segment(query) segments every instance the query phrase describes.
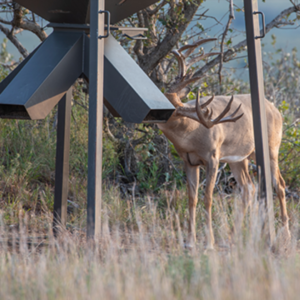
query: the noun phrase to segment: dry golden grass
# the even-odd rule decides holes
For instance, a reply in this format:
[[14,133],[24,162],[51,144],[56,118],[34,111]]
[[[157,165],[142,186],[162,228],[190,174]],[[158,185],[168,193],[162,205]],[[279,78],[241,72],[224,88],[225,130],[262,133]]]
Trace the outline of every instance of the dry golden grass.
[[[186,209],[177,209],[174,196],[166,194],[161,197],[161,204],[150,197],[124,200],[113,190],[106,190],[104,196],[101,238],[94,244],[86,242],[84,231],[84,214],[74,223],[72,231],[65,230],[58,239],[54,239],[50,232],[45,240],[32,230],[28,216],[19,214],[19,231],[10,230],[1,220],[0,269],[0,299],[166,299],[297,299],[300,294],[300,257],[297,249],[298,237],[298,205],[290,205],[291,226],[292,240],[285,240],[285,233],[279,229],[275,248],[271,251],[260,228],[263,219],[255,202],[246,218],[242,219],[239,210],[240,199],[225,198],[216,195],[214,201],[214,229],[217,243],[216,251],[206,253],[204,245],[203,208],[198,204],[198,243],[192,251],[185,250],[183,246],[186,235]],[[47,212],[44,218],[48,224],[40,227],[51,228],[51,213]],[[183,192],[176,196],[184,199],[187,195]]]

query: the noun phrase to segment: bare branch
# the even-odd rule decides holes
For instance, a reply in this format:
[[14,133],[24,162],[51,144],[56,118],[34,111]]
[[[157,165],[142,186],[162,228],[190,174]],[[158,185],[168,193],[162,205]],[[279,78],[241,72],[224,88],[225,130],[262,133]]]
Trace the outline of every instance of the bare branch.
[[[189,79],[183,81],[175,84],[169,90],[170,93],[177,93],[184,88],[189,85],[197,81],[198,81],[204,77],[206,77],[206,75],[202,75],[204,76],[194,77],[193,77]],[[183,97],[185,96],[184,94]]]
[[198,15],[197,13],[196,16],[202,18],[200,17],[210,18],[214,20],[219,24],[222,25],[222,23],[221,23],[213,16],[207,16],[206,13],[210,10],[208,9],[203,13]]
[[22,9],[21,5],[20,5],[17,3],[13,2],[13,14],[14,14],[13,16],[12,25],[15,27],[19,28],[20,26],[20,24],[22,20]]
[[24,47],[12,33],[9,29],[5,27],[1,24],[0,25],[0,29],[14,45],[18,50],[23,57],[26,58],[29,54],[25,47]]
[[230,18],[235,19],[234,12],[234,7],[233,0],[230,0]]
[[278,25],[274,26],[279,29],[283,27],[284,26],[289,25],[293,25],[296,23],[292,22],[282,22],[278,23]]
[[[24,20],[22,12],[22,8],[19,4],[15,3],[14,2],[13,15],[13,19],[12,21],[8,21],[2,18],[0,18],[0,23],[1,23],[12,26],[12,35],[16,36],[15,28],[18,28],[30,31],[38,36],[38,38],[42,41],[44,41],[48,36],[44,30],[39,24],[35,22],[35,18],[33,13],[33,21],[25,20]],[[18,33],[20,32],[19,30]]]
[[150,74],[156,67],[159,63],[172,49],[176,44],[186,29],[196,13],[198,9],[201,4],[201,1],[195,0],[188,5],[183,7],[185,8],[182,11],[182,18],[181,16],[182,21],[179,23],[177,23],[177,27],[173,26],[169,28],[166,35],[163,40],[154,47],[153,46],[153,50],[140,57],[139,58],[139,64],[141,68],[146,72],[144,73]]
[[[266,33],[268,33],[271,29],[275,27],[282,22],[282,19],[286,17],[288,15],[295,12],[300,11],[300,3],[299,5],[291,7],[282,11],[282,12],[269,23],[267,24],[266,29]],[[225,60],[229,61],[236,52],[240,52],[241,51],[246,50],[247,42],[246,40],[243,40],[230,49],[225,52],[224,54],[223,61]],[[194,77],[198,77],[202,76],[207,73],[207,72],[221,62],[221,55],[219,55],[219,56],[212,60],[200,69],[194,74]]]
[[148,8],[146,9],[148,14],[151,16],[156,14],[160,9],[168,3],[168,1],[166,0],[164,0],[153,9]]
[[105,128],[109,138],[111,141],[116,142],[117,140],[110,130],[109,125],[109,118],[105,117],[104,119],[106,127]]
[[[134,46],[134,51],[138,58],[142,56],[143,54],[143,44],[142,40],[137,40]],[[137,13],[138,21],[138,26],[143,28],[144,27],[145,27],[144,15],[143,15],[142,11],[140,11]]]
[[[171,53],[174,54],[178,62],[178,75],[173,83],[169,89],[169,92],[172,93],[178,92],[185,87],[190,84],[201,79],[203,77],[193,77],[194,73],[192,72],[187,73],[188,67],[194,63],[213,55],[217,55],[220,53],[209,53],[205,54],[204,51],[199,55],[190,60],[187,66],[186,59],[190,54],[194,52],[197,47],[205,43],[216,40],[214,37],[209,39],[201,39],[193,44],[189,45],[183,45],[180,49],[176,50],[172,50]],[[185,53],[182,52],[185,51]]]
[[0,23],[2,23],[8,25],[12,25],[12,22],[10,21],[8,21],[0,17]]
[[293,0],[290,0],[290,1],[294,6],[297,11],[299,11],[300,10],[298,6],[297,8],[297,6]]
[[39,24],[30,21],[26,21],[22,20],[20,24],[20,28],[30,31],[37,35],[40,40],[43,41],[48,37],[48,36],[44,30]]
[[201,54],[198,56],[196,56],[190,59],[187,65],[187,69],[188,68],[199,61],[211,56],[219,55],[221,53],[213,52],[209,52],[211,53]]
[[224,57],[224,44],[225,38],[228,32],[228,31],[233,19],[234,19],[233,2],[233,0],[230,0],[229,11],[229,18],[225,29],[222,38],[221,45],[220,49],[221,49],[220,59],[219,72],[218,70],[219,76],[219,80],[221,86],[222,80],[222,76],[221,74],[223,65]]
[[[208,42],[218,40],[215,38],[211,38],[207,39],[201,39],[195,43],[190,45],[186,45],[182,47],[178,50],[183,56],[185,58],[189,57],[195,50],[198,47],[203,44]],[[184,51],[187,50],[184,54],[182,52]]]
[[14,67],[19,63],[4,63],[0,62],[0,65],[5,68],[12,70],[14,69]]

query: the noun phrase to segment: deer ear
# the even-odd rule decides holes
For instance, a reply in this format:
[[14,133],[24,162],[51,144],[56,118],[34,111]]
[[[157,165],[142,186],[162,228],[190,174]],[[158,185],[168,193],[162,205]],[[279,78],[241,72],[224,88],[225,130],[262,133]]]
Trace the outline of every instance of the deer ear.
[[178,94],[176,93],[166,93],[164,94],[168,99],[174,106],[176,108],[180,106],[183,106],[183,104],[178,96]]

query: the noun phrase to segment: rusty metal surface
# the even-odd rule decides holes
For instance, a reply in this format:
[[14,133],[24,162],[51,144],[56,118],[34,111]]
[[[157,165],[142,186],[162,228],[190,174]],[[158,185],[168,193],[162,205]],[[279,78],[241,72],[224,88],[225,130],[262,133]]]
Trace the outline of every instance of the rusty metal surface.
[[[107,0],[105,4],[105,9],[111,12],[111,24],[114,24],[118,22],[147,7],[159,1],[155,0],[128,0],[124,1],[124,2],[120,0]],[[120,5],[117,5],[121,2],[122,2],[124,3]]]
[[67,23],[82,24],[89,23],[89,15],[88,11],[89,9],[89,0],[17,0],[16,2],[32,11],[46,20],[55,23]]

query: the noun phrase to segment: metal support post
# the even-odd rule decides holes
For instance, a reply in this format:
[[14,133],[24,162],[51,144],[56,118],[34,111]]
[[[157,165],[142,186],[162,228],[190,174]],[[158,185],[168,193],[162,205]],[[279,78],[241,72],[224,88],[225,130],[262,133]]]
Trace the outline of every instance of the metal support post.
[[70,140],[70,129],[71,109],[72,91],[71,87],[63,97],[58,104],[58,113],[57,136],[56,161],[55,180],[54,208],[53,215],[53,229],[54,235],[58,234],[60,226],[64,227],[66,226],[67,210],[68,185],[69,177],[69,162]]
[[100,236],[101,226],[101,211],[102,189],[102,139],[103,117],[103,78],[104,56],[104,40],[99,38],[99,36],[104,37],[105,18],[105,14],[99,12],[104,10],[105,0],[90,0],[90,43],[89,84],[89,122],[88,167],[88,187],[87,210],[87,237],[88,239]]
[[262,36],[260,34],[259,17],[261,14],[264,23],[263,13],[258,12],[257,0],[244,0],[245,17],[248,52],[248,58],[252,104],[253,119],[255,139],[256,161],[258,167],[259,185],[259,199],[264,200],[267,211],[268,220],[267,220],[270,243],[272,245],[274,241],[275,237],[273,204],[273,195],[271,181],[270,162],[268,140],[268,136],[266,116],[265,106],[264,83],[263,77],[262,60],[260,38],[264,37],[264,28]]

